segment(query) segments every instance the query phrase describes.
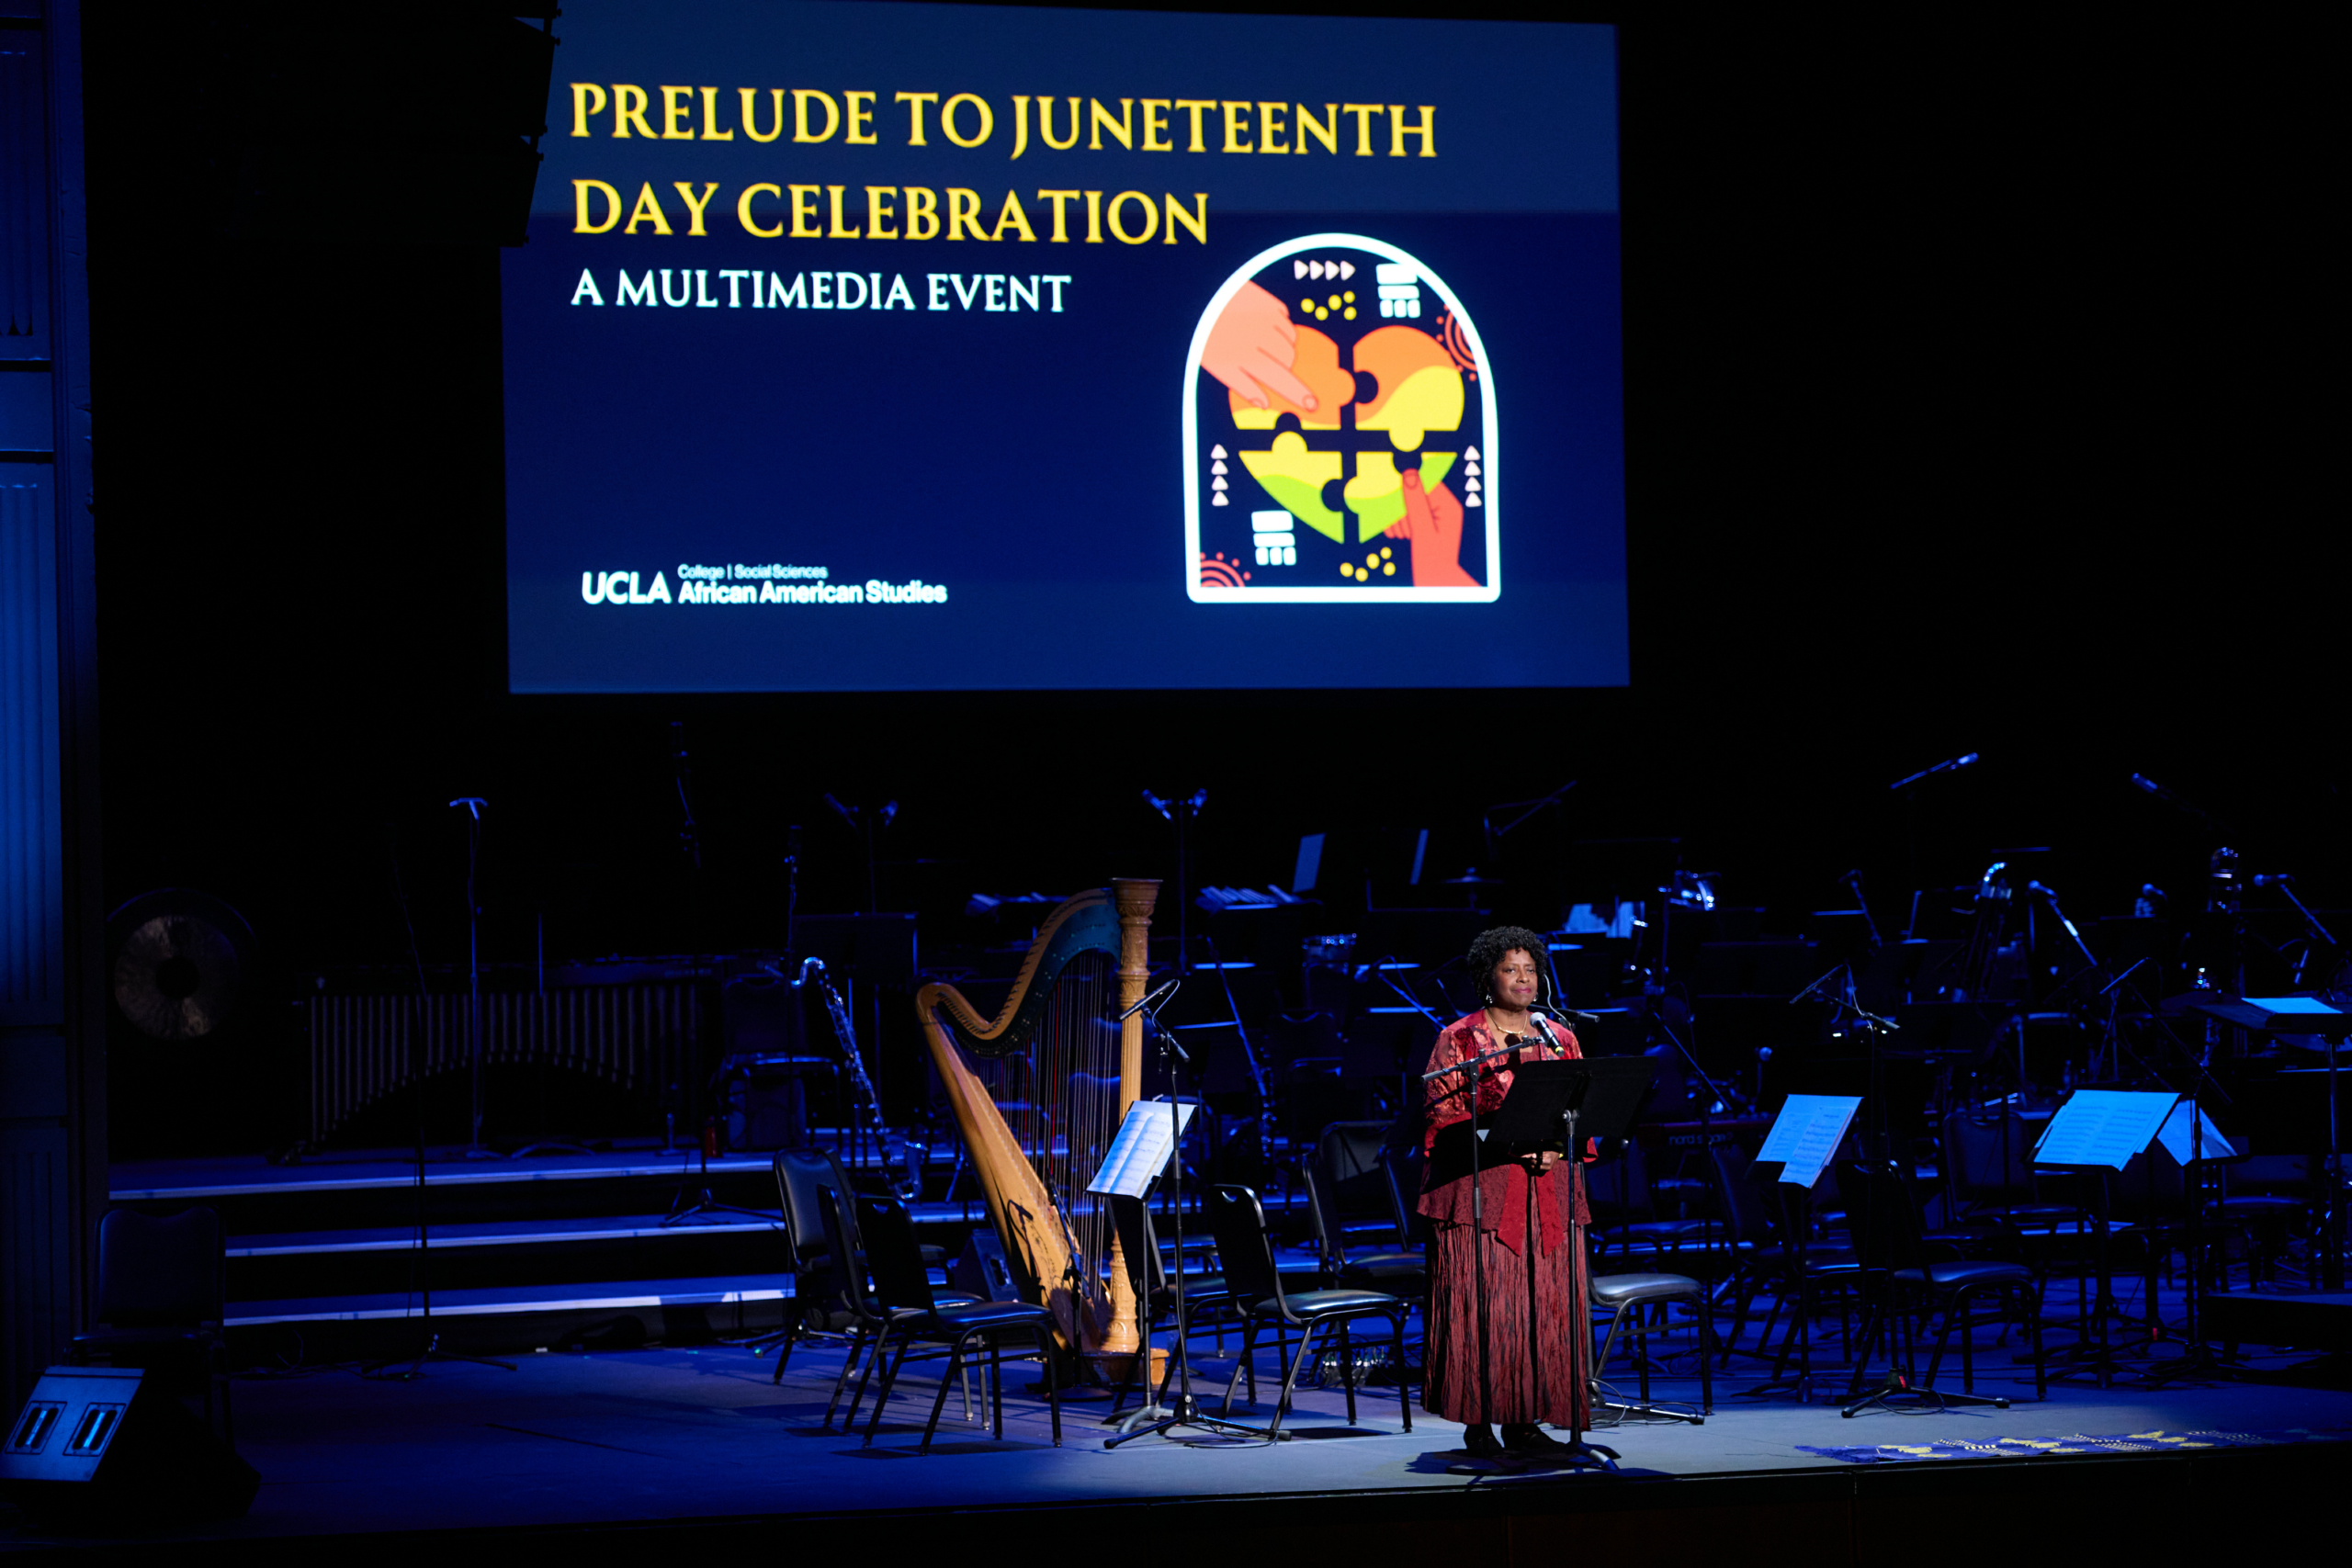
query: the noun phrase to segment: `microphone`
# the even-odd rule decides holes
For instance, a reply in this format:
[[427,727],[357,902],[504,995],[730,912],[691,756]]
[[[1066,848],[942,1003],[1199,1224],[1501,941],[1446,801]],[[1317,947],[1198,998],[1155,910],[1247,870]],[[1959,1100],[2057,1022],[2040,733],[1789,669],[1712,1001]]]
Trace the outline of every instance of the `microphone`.
[[2066,918],[2060,905],[2059,897],[2052,888],[2036,880],[2030,880],[2027,886],[2027,892],[2030,895],[2039,897],[2047,901],[2071,933],[2074,930],[2073,922]]
[[2130,775],[2132,784],[2158,801],[2218,829],[2219,826],[2210,815],[2172,789],[2141,773],[2134,773]]
[[1148,1009],[1172,992],[1182,983],[1183,976],[1180,975],[1166,981],[1123,1011],[1114,1021],[1122,1021],[1138,1011]]
[[482,810],[486,806],[486,800],[481,797],[460,797],[447,802],[449,808],[466,807],[474,821],[481,820]]
[[2248,879],[2253,886],[2259,888],[2275,886],[2285,886],[2292,883],[2294,879],[2291,874],[2259,874]]
[[2038,896],[2046,900],[2066,933],[2086,963],[2096,966],[2097,961],[2086,946],[2076,926],[2064,910],[2054,891],[2037,880],[2029,880],[2027,890],[2030,895]]
[[1898,791],[1929,777],[1949,772],[1961,770],[1978,762],[1980,752],[1972,751],[1955,758],[1947,760],[1896,781],[1889,786],[1891,790]]

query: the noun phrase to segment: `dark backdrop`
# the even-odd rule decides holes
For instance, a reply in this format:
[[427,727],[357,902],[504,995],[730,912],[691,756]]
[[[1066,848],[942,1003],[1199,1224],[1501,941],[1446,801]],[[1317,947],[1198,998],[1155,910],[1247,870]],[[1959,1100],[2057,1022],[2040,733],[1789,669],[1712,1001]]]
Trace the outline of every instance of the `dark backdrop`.
[[[1634,682],[1611,692],[531,700],[503,694],[496,254],[416,243],[429,214],[387,209],[371,244],[221,239],[188,112],[204,87],[137,7],[89,6],[91,266],[98,423],[106,877],[116,898],[171,884],[208,889],[245,911],[282,985],[322,966],[407,962],[396,858],[427,965],[463,954],[457,795],[489,798],[483,889],[492,958],[569,957],[780,942],[787,828],[805,824],[804,910],[863,901],[861,851],[819,802],[899,800],[878,881],[886,908],[1172,873],[1172,834],[1138,793],[1206,784],[1196,881],[1286,882],[1298,833],[1327,829],[1383,857],[1408,825],[1433,829],[1432,875],[1480,860],[1479,808],[1581,781],[1505,907],[1553,915],[1564,839],[1678,835],[1683,864],[1724,873],[1726,897],[1789,918],[1842,900],[1836,878],[1860,866],[1885,897],[1907,880],[1972,881],[1994,848],[2057,845],[2050,873],[2078,915],[2120,912],[2143,879],[2189,897],[2215,831],[2131,788],[2134,770],[2163,780],[2222,821],[2256,869],[2294,869],[2318,902],[2339,900],[2346,840],[2333,619],[2341,502],[2316,490],[2316,34],[1922,18],[1632,20],[1621,32]],[[698,931],[679,847],[671,722],[683,719],[707,866]],[[1984,760],[1898,807],[1889,780],[1971,749]]]

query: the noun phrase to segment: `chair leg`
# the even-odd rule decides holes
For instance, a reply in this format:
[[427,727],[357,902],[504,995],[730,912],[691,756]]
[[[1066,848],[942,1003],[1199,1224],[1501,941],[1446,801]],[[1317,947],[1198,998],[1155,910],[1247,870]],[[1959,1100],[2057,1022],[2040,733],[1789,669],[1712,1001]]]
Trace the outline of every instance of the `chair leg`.
[[[1722,1365],[1727,1370],[1729,1358],[1745,1329],[1754,1294],[1752,1289],[1741,1297],[1730,1336],[1724,1341],[1721,1352]],[[1733,1278],[1735,1284],[1741,1276],[1736,1271]]]
[[[896,1353],[890,1358],[870,1414],[863,1445],[870,1447],[898,1374],[915,1337],[910,1326],[908,1333],[900,1338]],[[845,1428],[853,1422],[856,1400],[854,1396],[851,1416],[845,1422]],[[882,1359],[879,1348],[868,1362],[869,1371],[874,1361]],[[864,1383],[862,1378],[859,1392],[862,1396]]]
[[[1943,1321],[1933,1350],[1924,1387],[1935,1387],[1942,1356],[1953,1331],[1955,1319],[1965,1315],[1961,1311],[1962,1298],[1961,1292],[1953,1292],[1943,1303]],[[1963,1356],[1966,1348],[1966,1339],[1963,1336]]]
[[[786,1336],[778,1350],[777,1359],[772,1373],[772,1384],[779,1384],[792,1350],[796,1344],[802,1319],[798,1311],[788,1312]],[[799,1304],[797,1300],[791,1304],[796,1307]]]
[[1629,1342],[1629,1351],[1634,1361],[1640,1402],[1646,1405],[1650,1400],[1650,1371],[1646,1337],[1648,1328],[1640,1325],[1638,1310],[1635,1316],[1637,1330],[1635,1335]]
[[1964,1310],[1964,1301],[1956,1295],[1952,1305],[1959,1316],[1958,1331],[1960,1336],[1961,1357],[1963,1372],[1963,1393],[1973,1393],[1973,1320],[1972,1314]]
[[[1254,1342],[1257,1325],[1254,1317],[1245,1320],[1240,1355],[1229,1380],[1222,1408],[1227,1413],[1230,1412],[1235,1393],[1242,1379],[1244,1372],[1250,1370],[1254,1349]],[[1251,1379],[1250,1404],[1255,1404],[1254,1375]]]
[[[1778,1323],[1781,1311],[1789,1304],[1785,1291],[1775,1289],[1771,1309],[1759,1330],[1757,1352],[1759,1356],[1770,1350],[1772,1328]],[[1782,1337],[1781,1352],[1774,1365],[1773,1378],[1777,1381],[1784,1371],[1793,1345],[1794,1321],[1792,1317],[1790,1326]]]
[[[842,1370],[838,1376],[820,1427],[821,1431],[830,1431],[833,1412],[846,1385],[850,1373],[857,1364],[860,1350],[865,1343],[868,1332],[865,1325],[859,1324],[854,1327]],[[849,1424],[845,1420],[844,1432]]]
[[967,1331],[955,1341],[951,1350],[948,1366],[943,1370],[939,1387],[934,1397],[934,1403],[918,1449],[919,1453],[926,1452],[934,1434],[951,1381],[956,1371],[965,1362],[967,1348],[972,1337],[972,1331]]
[[1001,1337],[991,1330],[986,1336],[989,1350],[989,1374],[991,1411],[991,1434],[996,1440],[1001,1441],[1003,1437],[1003,1412],[1001,1377]]
[[1626,1315],[1626,1307],[1621,1305],[1613,1311],[1600,1350],[1593,1361],[1593,1375],[1597,1378],[1605,1373],[1612,1353],[1614,1344]]
[[1699,1322],[1699,1364],[1702,1398],[1702,1415],[1713,1415],[1711,1370],[1709,1364],[1709,1347],[1713,1336],[1712,1315],[1712,1303],[1703,1286],[1698,1293],[1697,1304]]
[[1400,1309],[1392,1315],[1392,1355],[1399,1393],[1403,1430],[1408,1434],[1411,1429],[1409,1381],[1406,1374],[1404,1325],[1408,1309]]
[[1269,1428],[1269,1440],[1278,1439],[1282,1420],[1291,1407],[1291,1393],[1315,1337],[1313,1324],[1303,1325],[1300,1349],[1290,1360],[1278,1400],[1274,1418]]
[[1799,1336],[1799,1396],[1801,1402],[1809,1402],[1811,1388],[1811,1301],[1806,1280],[1800,1263],[1796,1282],[1796,1315],[1792,1320],[1792,1327]]
[[[1887,1320],[1890,1305],[1885,1295],[1893,1289],[1890,1281],[1882,1285],[1880,1296],[1871,1301],[1863,1311],[1859,1338],[1851,1349],[1853,1370],[1847,1396],[1851,1399],[1860,1395],[1873,1348],[1888,1337]],[[1893,1364],[1892,1343],[1888,1340],[1890,1371]]]
[[1349,1323],[1349,1319],[1341,1318],[1338,1325],[1343,1384],[1345,1390],[1347,1416],[1350,1427],[1354,1426],[1357,1420],[1355,1382]]
[[[1035,1331],[1046,1376],[1053,1442],[1057,1449],[1061,1444],[1061,1423],[1059,1408],[1058,1373],[1054,1356],[1054,1348],[1047,1330],[1041,1326]],[[1141,1353],[1147,1378],[1150,1347],[1147,1338]]]
[[2039,1293],[2029,1285],[2018,1287],[2022,1308],[2028,1319],[2030,1349],[2036,1372],[2037,1400],[2047,1400],[2046,1364],[2043,1358]]

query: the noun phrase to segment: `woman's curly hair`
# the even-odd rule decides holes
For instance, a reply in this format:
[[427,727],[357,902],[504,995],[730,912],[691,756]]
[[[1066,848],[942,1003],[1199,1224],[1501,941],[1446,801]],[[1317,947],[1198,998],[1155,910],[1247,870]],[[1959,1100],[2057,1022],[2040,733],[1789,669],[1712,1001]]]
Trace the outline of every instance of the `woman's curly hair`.
[[1501,926],[1483,931],[1474,939],[1465,958],[1482,998],[1486,998],[1494,970],[1510,951],[1526,951],[1540,967],[1545,962],[1548,945],[1544,936],[1532,931],[1516,926]]

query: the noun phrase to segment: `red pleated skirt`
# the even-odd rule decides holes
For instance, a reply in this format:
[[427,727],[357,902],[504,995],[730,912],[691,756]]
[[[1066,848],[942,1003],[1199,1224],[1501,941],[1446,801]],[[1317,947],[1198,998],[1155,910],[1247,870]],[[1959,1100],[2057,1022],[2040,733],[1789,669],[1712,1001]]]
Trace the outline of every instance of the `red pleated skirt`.
[[1566,1244],[1539,1258],[1536,1230],[1530,1226],[1526,1249],[1515,1253],[1488,1235],[1486,1247],[1487,1377],[1481,1381],[1476,1284],[1480,1249],[1470,1224],[1432,1223],[1432,1253],[1426,1325],[1424,1405],[1449,1421],[1589,1426],[1589,1411],[1585,1376],[1590,1353],[1583,1226],[1570,1225]]

